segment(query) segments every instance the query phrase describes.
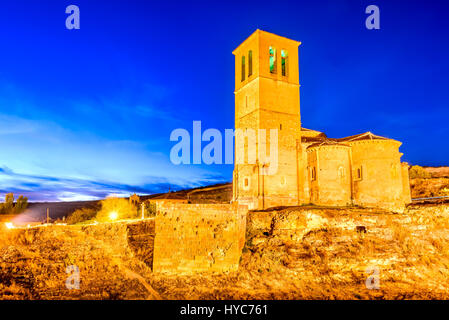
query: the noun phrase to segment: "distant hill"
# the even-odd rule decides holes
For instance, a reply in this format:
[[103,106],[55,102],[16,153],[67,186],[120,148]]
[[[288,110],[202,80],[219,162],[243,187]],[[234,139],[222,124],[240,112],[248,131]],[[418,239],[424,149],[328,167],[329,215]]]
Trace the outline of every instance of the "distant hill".
[[[23,213],[13,219],[16,223],[35,222],[43,222],[46,218],[47,207],[49,210],[50,218],[54,220],[62,218],[69,215],[76,210],[82,208],[94,208],[100,206],[100,200],[96,201],[57,202],[43,202],[29,203],[28,209]],[[191,189],[182,190],[174,192],[140,196],[142,200],[155,199],[186,199],[193,203],[230,203],[232,196],[232,183],[220,184],[209,186]]]
[[146,196],[141,197],[142,200],[155,199],[183,199],[188,200],[192,203],[229,203],[232,199],[232,183],[227,183],[225,184],[219,184],[208,186],[190,189],[182,190],[174,192],[158,194]]
[[449,178],[449,167],[443,166],[439,167],[423,167],[424,170],[431,174],[432,178]]
[[84,208],[90,208],[99,207],[100,201],[78,201],[76,202],[43,202],[29,203],[27,210],[13,219],[13,221],[18,223],[31,222],[43,222],[46,218],[47,207],[49,210],[50,218],[54,220],[59,219],[70,214],[77,209]]

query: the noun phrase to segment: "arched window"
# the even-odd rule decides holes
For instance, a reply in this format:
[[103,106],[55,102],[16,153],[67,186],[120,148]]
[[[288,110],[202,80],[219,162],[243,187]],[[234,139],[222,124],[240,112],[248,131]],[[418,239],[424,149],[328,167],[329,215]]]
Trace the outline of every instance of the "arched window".
[[362,168],[361,166],[357,168],[356,173],[356,180],[362,180],[363,176]]
[[311,179],[312,181],[316,180],[316,171],[315,167],[312,167],[311,172]]
[[277,66],[276,57],[276,49],[270,46],[269,49],[269,61],[270,73],[275,74],[276,74],[277,70],[276,64]]
[[281,60],[282,76],[288,76],[288,54],[286,50],[281,50]]
[[248,55],[248,79],[252,74],[252,50],[249,50]]
[[281,185],[284,186],[286,185],[286,180],[285,176],[282,176],[281,179]]
[[245,177],[243,183],[243,189],[245,190],[249,190],[250,186],[250,182],[248,177]]
[[391,176],[394,180],[395,179],[398,177],[398,169],[397,165],[393,164],[391,164]]
[[245,79],[245,56],[242,56],[241,71],[241,81],[243,82]]
[[345,171],[344,167],[340,166],[338,170],[338,174],[339,178],[344,178],[345,176]]

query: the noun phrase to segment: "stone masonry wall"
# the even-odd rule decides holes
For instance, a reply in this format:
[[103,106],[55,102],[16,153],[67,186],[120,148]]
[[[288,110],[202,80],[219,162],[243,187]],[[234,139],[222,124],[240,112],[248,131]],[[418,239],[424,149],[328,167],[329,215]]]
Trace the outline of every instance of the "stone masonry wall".
[[247,207],[236,204],[196,204],[166,203],[157,203],[156,225],[154,245],[153,272],[174,273],[214,272],[237,271],[242,250],[245,240]]

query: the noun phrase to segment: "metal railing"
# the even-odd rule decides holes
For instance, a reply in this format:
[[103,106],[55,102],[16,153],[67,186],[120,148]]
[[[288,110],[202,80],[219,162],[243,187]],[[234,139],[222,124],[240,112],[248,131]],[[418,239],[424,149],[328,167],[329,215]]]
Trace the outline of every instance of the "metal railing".
[[440,199],[449,198],[449,196],[438,196],[436,197],[432,197],[420,198],[416,198],[410,199],[413,201],[429,200],[436,199]]

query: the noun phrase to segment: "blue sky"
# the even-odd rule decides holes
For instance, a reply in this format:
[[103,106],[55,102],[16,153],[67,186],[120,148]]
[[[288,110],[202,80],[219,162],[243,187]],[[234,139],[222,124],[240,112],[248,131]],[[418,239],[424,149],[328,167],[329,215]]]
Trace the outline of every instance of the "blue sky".
[[[43,1],[15,0],[2,3],[0,14],[0,36],[2,43],[0,54],[0,196],[9,191],[27,195],[33,201],[92,199],[112,194],[149,193],[228,181],[232,179],[232,165],[172,165],[169,160],[170,149],[175,144],[169,141],[171,131],[177,128],[191,129],[193,120],[201,120],[203,128],[216,128],[223,131],[234,126],[234,60],[231,51],[257,28],[302,41],[299,51],[301,91],[301,113],[303,126],[326,132],[330,137],[341,137],[369,131],[402,141],[403,160],[412,164],[431,165],[448,165],[449,73],[448,1],[190,1],[186,2],[129,0],[125,1]],[[65,29],[65,7],[74,3],[80,7],[81,30]],[[366,30],[365,25],[365,7],[374,3],[380,7],[380,30]]]

